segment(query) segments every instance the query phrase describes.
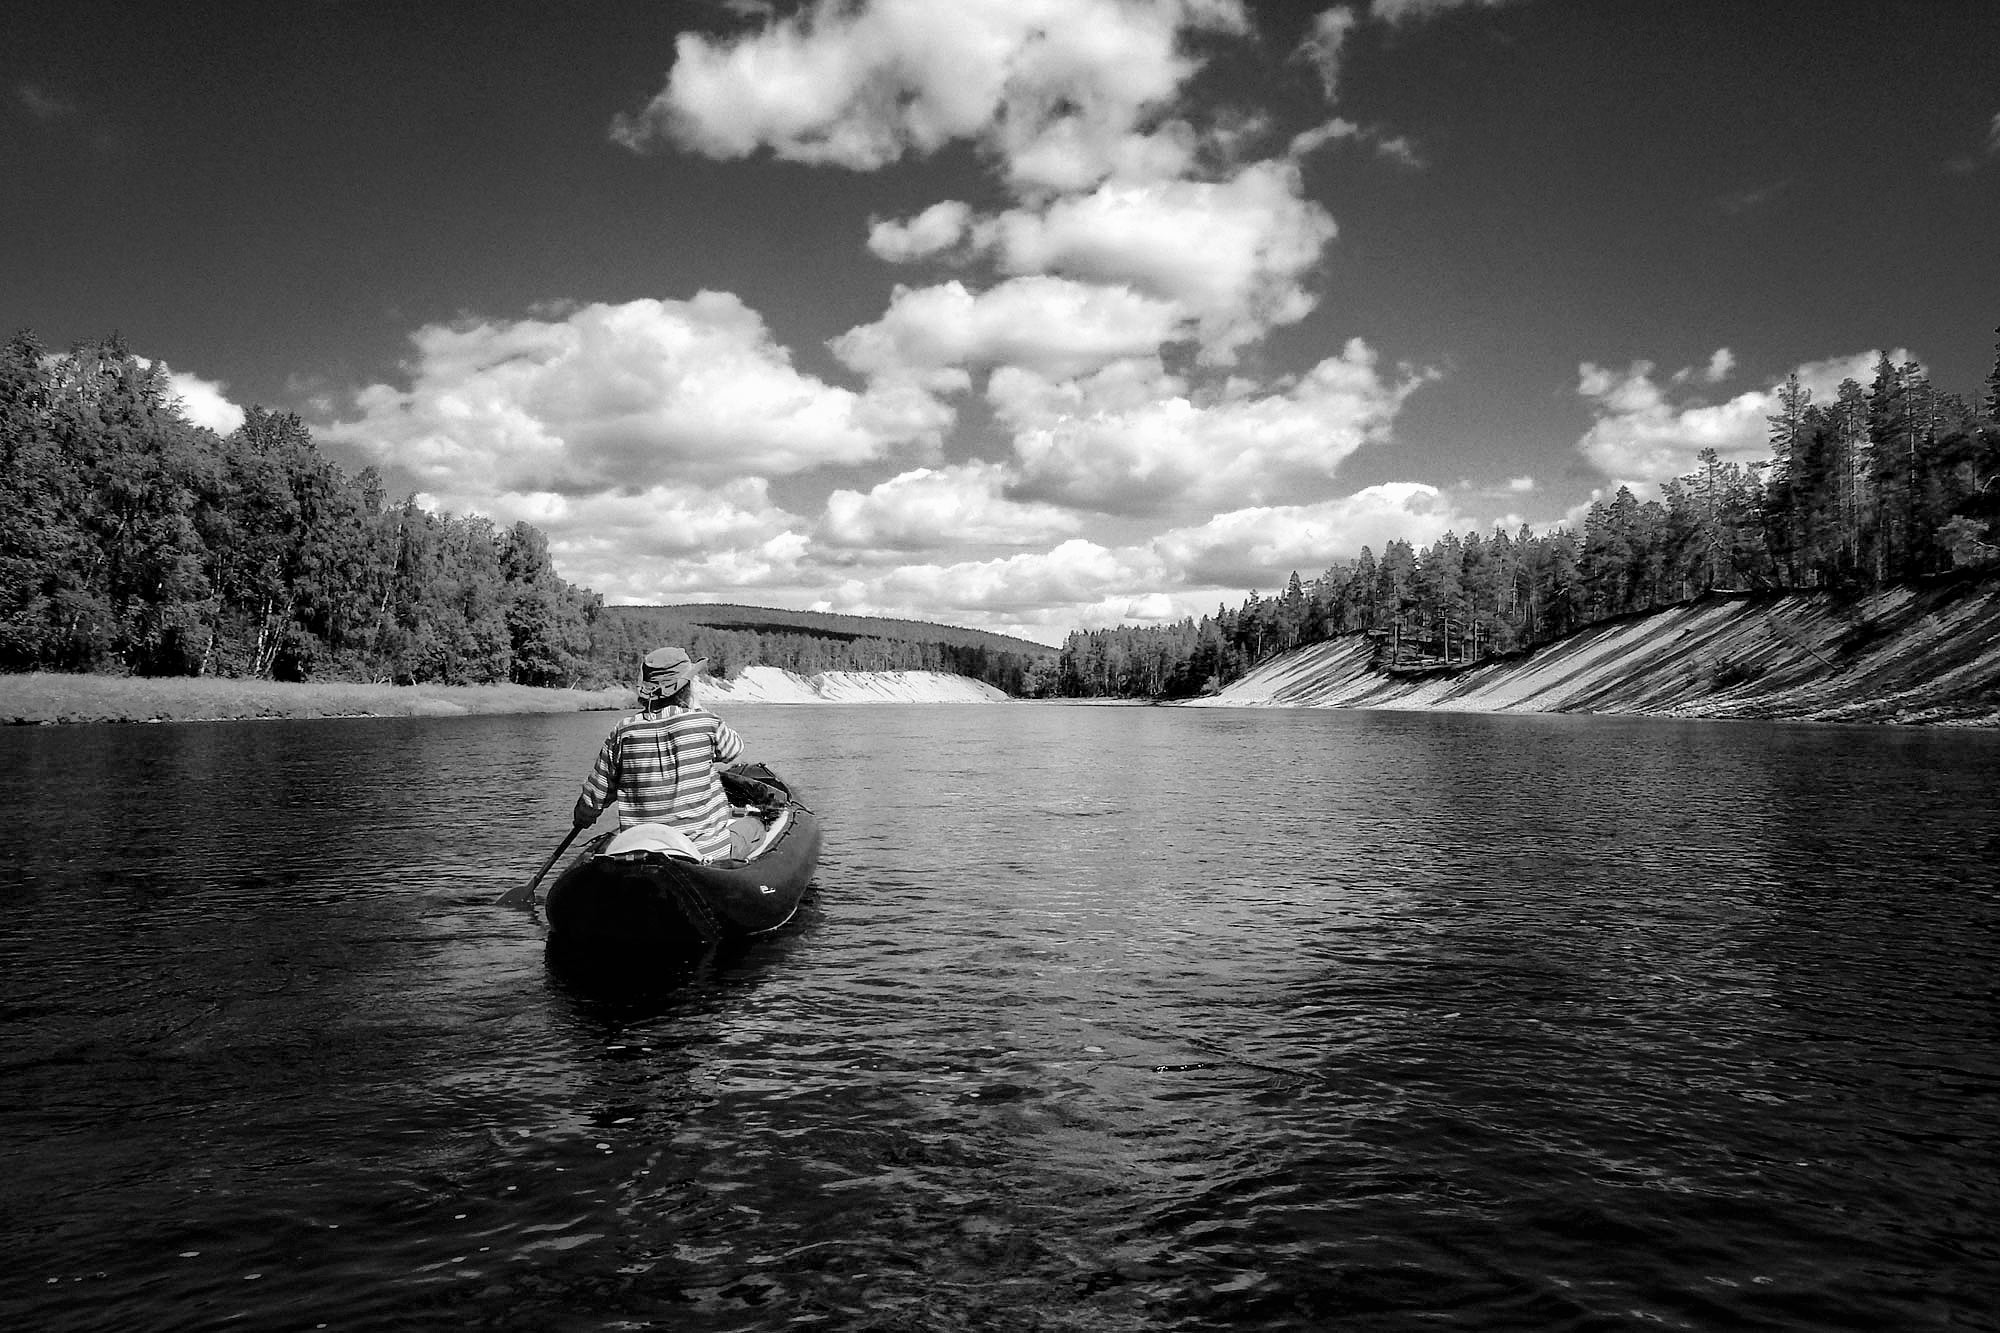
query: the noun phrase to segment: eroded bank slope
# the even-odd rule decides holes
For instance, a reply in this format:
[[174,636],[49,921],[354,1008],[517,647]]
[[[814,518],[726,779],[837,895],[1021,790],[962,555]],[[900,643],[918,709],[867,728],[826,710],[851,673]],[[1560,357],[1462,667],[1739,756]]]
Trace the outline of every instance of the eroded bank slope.
[[835,671],[803,676],[764,665],[744,668],[735,679],[697,678],[696,699],[706,707],[735,702],[784,703],[951,703],[1004,701],[1009,697],[996,687],[968,677],[928,671],[851,672]]
[[1447,673],[1392,675],[1372,668],[1372,645],[1362,636],[1345,636],[1276,658],[1198,706],[1292,706],[1511,712],[1592,712],[1694,717],[2000,724],[2000,578],[1921,588],[1897,588],[1855,599],[1816,594],[1711,597],[1696,603],[1593,627],[1525,657]]

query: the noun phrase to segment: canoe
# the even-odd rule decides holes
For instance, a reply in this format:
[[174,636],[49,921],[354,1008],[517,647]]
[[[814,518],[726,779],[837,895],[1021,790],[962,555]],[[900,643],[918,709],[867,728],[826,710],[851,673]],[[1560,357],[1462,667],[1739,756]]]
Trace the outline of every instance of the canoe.
[[703,863],[677,833],[647,825],[594,838],[549,888],[544,905],[551,947],[568,952],[639,954],[691,954],[777,930],[793,918],[815,873],[823,835],[817,818],[776,775],[760,765],[739,765],[721,775],[731,802],[733,826],[754,835],[742,856]]

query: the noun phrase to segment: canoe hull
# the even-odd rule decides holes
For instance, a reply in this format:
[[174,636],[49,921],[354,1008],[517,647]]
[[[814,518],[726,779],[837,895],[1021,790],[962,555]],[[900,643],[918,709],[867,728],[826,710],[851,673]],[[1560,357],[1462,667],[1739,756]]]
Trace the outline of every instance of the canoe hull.
[[570,951],[689,954],[777,930],[794,916],[815,873],[822,837],[816,816],[801,805],[793,804],[786,809],[787,826],[753,859],[739,863],[696,863],[664,856],[614,857],[600,855],[614,834],[595,838],[549,888],[543,910],[550,927],[550,946]]

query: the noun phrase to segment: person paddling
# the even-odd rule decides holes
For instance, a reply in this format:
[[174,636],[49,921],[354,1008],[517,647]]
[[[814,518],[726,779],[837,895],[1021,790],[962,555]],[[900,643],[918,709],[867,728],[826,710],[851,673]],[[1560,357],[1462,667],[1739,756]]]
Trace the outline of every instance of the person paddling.
[[572,819],[578,830],[592,824],[615,797],[621,830],[649,822],[669,825],[687,836],[706,859],[719,859],[731,855],[730,807],[717,773],[741,755],[745,746],[740,736],[717,716],[692,704],[693,680],[706,665],[706,659],[691,660],[681,648],[667,645],[645,655],[638,692],[641,712],[621,719],[607,737],[575,806]]

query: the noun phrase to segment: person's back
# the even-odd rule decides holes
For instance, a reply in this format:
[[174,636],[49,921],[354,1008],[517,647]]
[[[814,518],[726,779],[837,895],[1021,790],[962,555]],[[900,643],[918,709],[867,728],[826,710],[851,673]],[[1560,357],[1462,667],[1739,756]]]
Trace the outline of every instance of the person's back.
[[577,803],[574,818],[579,827],[592,822],[615,798],[621,829],[642,823],[666,823],[687,835],[708,859],[730,855],[729,806],[717,773],[744,751],[740,737],[717,716],[691,704],[692,679],[704,663],[691,661],[679,649],[666,648],[647,655],[640,690],[642,711],[621,720],[606,739]]

